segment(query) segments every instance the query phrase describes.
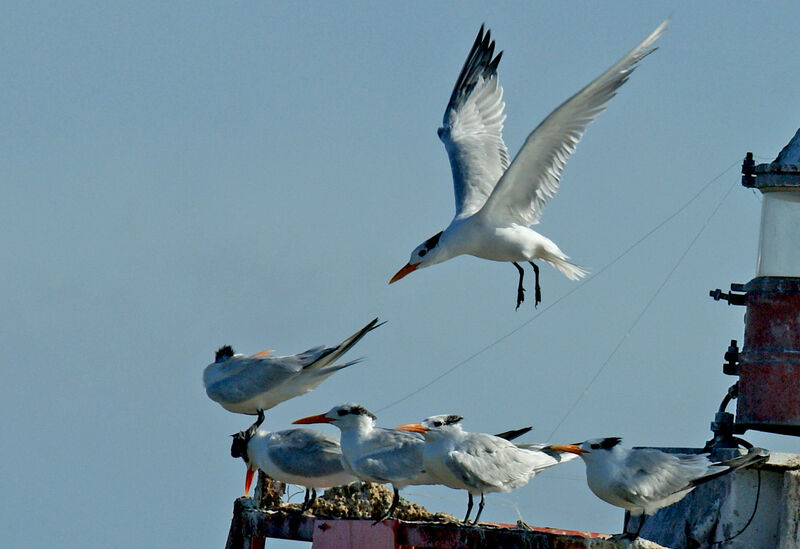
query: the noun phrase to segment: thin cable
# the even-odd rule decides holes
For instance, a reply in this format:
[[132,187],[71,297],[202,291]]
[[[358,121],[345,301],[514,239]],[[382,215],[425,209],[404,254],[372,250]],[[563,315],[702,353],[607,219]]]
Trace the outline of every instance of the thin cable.
[[635,319],[627,331],[622,337],[603,363],[597,370],[584,389],[549,435],[546,440],[550,440],[553,436],[575,409],[588,392],[591,387],[638,324],[652,304],[662,291],[694,245],[705,230],[711,220],[716,214],[732,191],[737,182],[734,181],[719,201],[714,209],[707,218],[655,292]]
[[544,308],[537,314],[509,332],[481,348],[477,351],[463,359],[428,382],[402,397],[377,410],[380,413],[416,395],[477,357],[515,334],[539,318],[548,311],[598,277],[631,252],[653,234],[671,221],[688,207],[706,190],[715,182],[724,176],[735,166],[739,164],[741,160],[736,160],[720,173],[705,184],[686,202],[675,211],[660,222],[604,266],[595,272]]
[[729,542],[738,537],[749,527],[756,514],[758,507],[760,497],[761,483],[761,469],[757,469],[758,478],[757,491],[753,510],[749,518],[745,524],[739,532],[733,536],[724,539],[719,541],[711,541],[710,544],[716,545]]

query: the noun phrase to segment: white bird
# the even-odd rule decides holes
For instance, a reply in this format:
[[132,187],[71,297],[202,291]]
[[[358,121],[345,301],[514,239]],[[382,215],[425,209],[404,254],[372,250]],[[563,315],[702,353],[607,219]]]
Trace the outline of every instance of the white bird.
[[457,415],[436,415],[417,423],[399,425],[396,429],[419,433],[424,436],[423,459],[424,467],[439,483],[454,489],[467,490],[469,495],[467,512],[463,522],[467,524],[473,505],[473,495],[480,494],[481,498],[473,524],[477,524],[484,507],[484,494],[495,492],[504,492],[523,486],[538,473],[545,469],[571,460],[577,456],[565,452],[544,450],[545,445],[535,444],[516,445],[503,438],[484,433],[466,432],[461,425],[462,417]]
[[532,265],[536,276],[535,305],[541,301],[538,266],[532,260],[539,258],[550,264],[572,280],[581,279],[588,272],[571,262],[553,241],[528,227],[538,223],[545,205],[557,192],[563,168],[588,126],[604,109],[643,58],[656,49],[652,45],[662,34],[668,22],[664,21],[653,33],[609,69],[550,113],[529,135],[511,164],[502,135],[504,112],[503,91],[498,81],[497,69],[502,53],[493,57],[495,44],[482,26],[453,89],[438,135],[445,145],[452,169],[456,212],[448,227],[425,241],[412,252],[409,262],[390,279],[390,284],[419,269],[465,254],[495,261],[512,262],[518,271],[517,309],[524,299],[523,269],[518,262],[527,261]]
[[284,401],[309,392],[334,373],[356,363],[362,359],[334,365],[335,361],[352,347],[370,331],[381,325],[376,317],[363,328],[335,347],[318,346],[295,355],[285,356],[272,356],[266,351],[250,356],[235,354],[230,346],[224,346],[217,350],[214,362],[204,369],[203,380],[208,396],[227,410],[237,413],[255,415]]
[[634,533],[625,533],[626,537],[636,538],[647,515],[651,515],[660,509],[681,500],[698,485],[740,468],[760,464],[768,459],[769,453],[761,448],[750,449],[747,454],[726,461],[712,462],[707,454],[673,454],[654,449],[628,449],[621,446],[621,439],[616,437],[589,440],[575,444],[548,446],[553,450],[570,452],[580,456],[585,463],[588,486],[595,495],[608,503],[626,509],[632,517],[641,516],[638,530]]
[[436,484],[436,481],[424,470],[422,454],[424,442],[421,438],[409,433],[375,426],[376,416],[360,405],[349,403],[334,407],[326,413],[306,417],[292,422],[296,424],[329,423],[341,429],[341,438],[342,460],[344,468],[363,481],[381,483],[388,483],[392,485],[394,493],[390,507],[375,523],[391,517],[399,501],[399,490],[408,485]]
[[245,495],[248,495],[255,471],[259,469],[269,477],[277,481],[306,487],[305,496],[301,511],[310,507],[316,497],[316,489],[349,484],[358,479],[344,470],[341,461],[341,450],[338,438],[314,429],[292,429],[273,432],[260,428],[257,422],[249,428],[234,435],[231,450],[232,458],[242,458],[247,466],[247,472],[245,484]]

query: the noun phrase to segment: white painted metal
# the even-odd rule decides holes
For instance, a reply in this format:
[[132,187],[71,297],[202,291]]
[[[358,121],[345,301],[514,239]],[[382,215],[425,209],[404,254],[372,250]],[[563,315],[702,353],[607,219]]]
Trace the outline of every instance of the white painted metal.
[[756,276],[773,276],[800,277],[800,193],[789,191],[774,191],[768,192],[764,188],[762,211],[760,237]]

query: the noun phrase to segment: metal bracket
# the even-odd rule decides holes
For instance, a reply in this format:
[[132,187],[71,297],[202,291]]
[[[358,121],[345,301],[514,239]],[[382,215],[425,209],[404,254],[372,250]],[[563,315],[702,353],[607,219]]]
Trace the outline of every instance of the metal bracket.
[[744,161],[743,161],[741,173],[742,173],[742,186],[749,188],[753,188],[755,185],[755,181],[754,170],[755,164],[752,152],[747,152]]
[[734,291],[744,287],[742,284],[731,284],[732,291],[726,294],[719,288],[709,291],[709,296],[713,298],[716,301],[723,300],[727,301],[729,305],[746,305],[746,293],[734,293]]
[[739,351],[737,340],[732,340],[724,356],[726,361],[723,365],[723,373],[727,375],[739,375],[738,363]]
[[736,426],[734,414],[726,411],[728,404],[733,400],[738,398],[739,392],[738,382],[729,388],[720,405],[718,412],[716,412],[715,417],[710,426],[714,436],[711,440],[707,441],[703,451],[708,451],[719,448],[736,448],[741,446],[747,448],[751,448],[752,444],[741,438],[733,435],[742,431]]

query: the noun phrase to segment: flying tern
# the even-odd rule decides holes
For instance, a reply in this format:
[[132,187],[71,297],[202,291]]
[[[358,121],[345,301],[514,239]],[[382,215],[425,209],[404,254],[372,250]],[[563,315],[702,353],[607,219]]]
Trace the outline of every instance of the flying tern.
[[392,484],[394,494],[390,507],[375,523],[392,516],[399,501],[399,490],[408,485],[435,484],[436,482],[425,470],[423,464],[423,451],[424,441],[415,435],[402,431],[375,427],[376,416],[363,407],[353,403],[345,403],[334,407],[326,413],[307,417],[294,421],[295,424],[329,423],[341,429],[342,461],[345,469],[363,481]]
[[255,471],[259,469],[272,479],[282,482],[306,487],[305,497],[301,510],[305,510],[310,507],[316,497],[316,489],[349,484],[358,479],[344,470],[341,461],[341,450],[338,438],[314,429],[292,429],[273,432],[260,428],[257,421],[248,429],[234,434],[230,454],[235,458],[242,458],[247,466],[247,471],[244,495],[248,495]]
[[595,495],[608,503],[626,509],[633,518],[642,515],[636,533],[624,533],[628,537],[636,538],[647,515],[651,515],[660,509],[681,500],[698,485],[741,468],[759,464],[767,460],[769,452],[760,448],[750,449],[747,454],[726,461],[712,462],[707,454],[673,454],[654,449],[629,449],[621,447],[621,438],[612,437],[588,440],[581,443],[549,446],[551,450],[570,452],[580,456],[585,463],[588,486]]
[[529,227],[539,222],[544,206],[557,192],[563,168],[588,126],[604,109],[643,58],[656,49],[653,45],[663,32],[668,22],[664,21],[655,31],[609,69],[550,113],[530,134],[512,162],[502,137],[504,114],[503,90],[498,81],[497,68],[503,52],[494,55],[495,43],[482,25],[453,90],[438,134],[448,153],[454,182],[455,216],[447,228],[424,241],[411,254],[409,262],[390,279],[390,284],[419,269],[465,254],[485,259],[512,263],[518,271],[517,309],[524,299],[523,269],[519,262],[530,262],[535,274],[535,306],[541,301],[538,267],[533,260],[540,259],[550,264],[572,281],[585,277],[587,271],[571,262],[553,241]]
[[376,318],[337,346],[329,347],[319,346],[295,355],[285,356],[273,356],[266,351],[250,356],[235,354],[230,346],[222,346],[216,353],[215,361],[204,369],[203,380],[208,396],[227,410],[237,413],[255,415],[261,411],[269,409],[284,401],[311,391],[335,372],[361,361],[359,359],[341,364],[332,364],[341,356],[357,343],[365,334],[381,325]]
[[477,524],[484,507],[484,494],[495,492],[504,492],[526,485],[532,477],[543,470],[575,458],[571,453],[555,450],[544,450],[545,446],[536,444],[516,445],[503,438],[484,433],[473,433],[465,431],[461,425],[462,417],[453,414],[432,416],[418,423],[400,425],[395,429],[423,434],[425,441],[423,452],[423,463],[425,468],[439,483],[452,488],[468,491],[468,507],[463,523],[467,524],[473,505],[473,495],[480,495],[481,499],[473,524]]

